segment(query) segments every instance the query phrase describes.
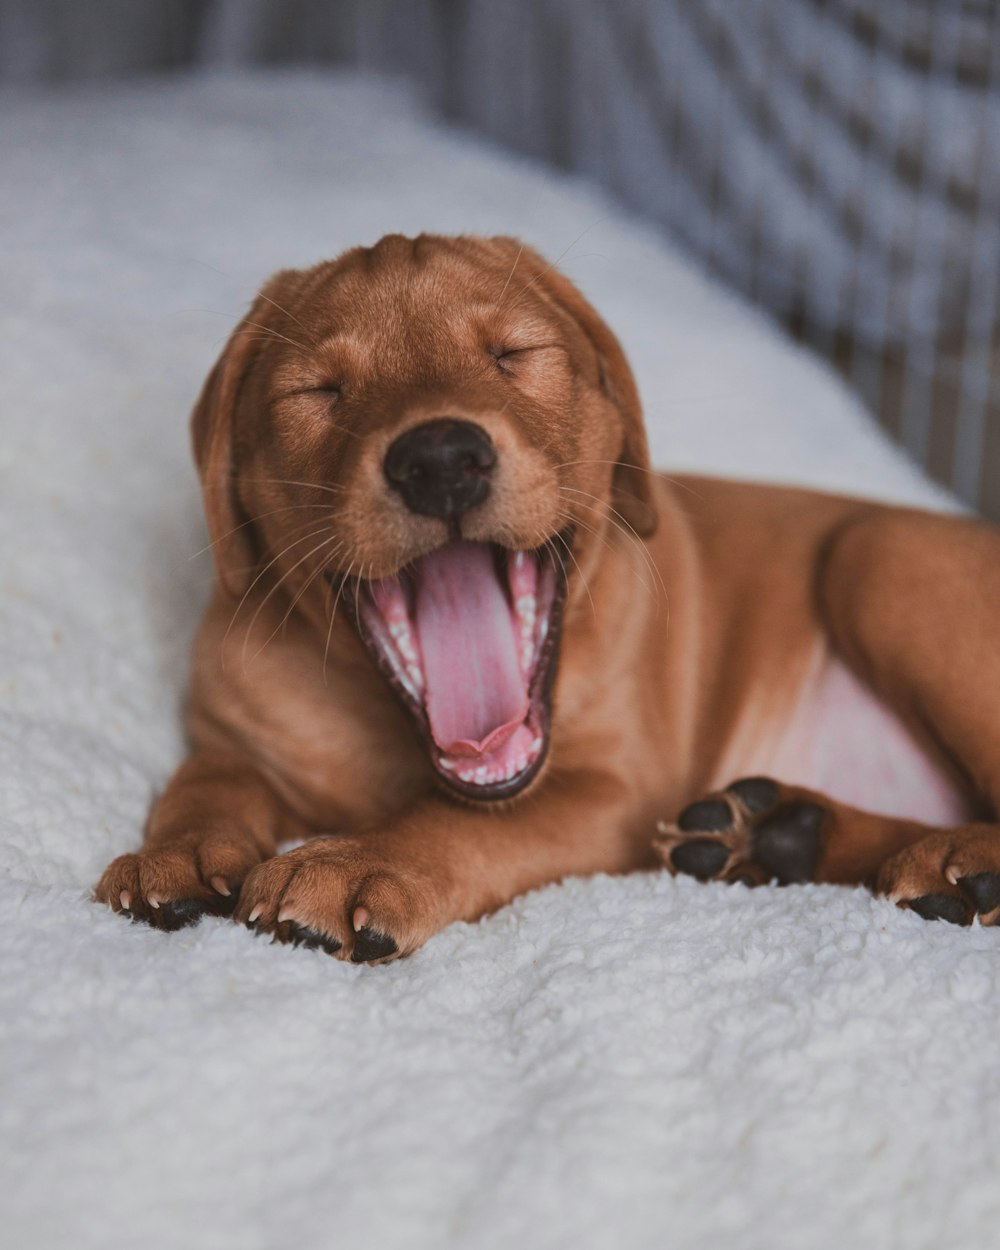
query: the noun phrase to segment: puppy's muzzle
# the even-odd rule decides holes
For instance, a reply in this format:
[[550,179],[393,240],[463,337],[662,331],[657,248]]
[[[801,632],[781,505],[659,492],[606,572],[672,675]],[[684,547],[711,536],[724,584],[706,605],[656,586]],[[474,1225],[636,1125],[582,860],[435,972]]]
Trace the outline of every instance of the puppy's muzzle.
[[438,418],[420,424],[404,432],[390,446],[384,459],[384,472],[389,485],[400,494],[407,507],[414,513],[440,519],[454,526],[463,515],[486,500],[491,488],[491,476],[496,464],[496,450],[487,432],[475,423],[454,418]]

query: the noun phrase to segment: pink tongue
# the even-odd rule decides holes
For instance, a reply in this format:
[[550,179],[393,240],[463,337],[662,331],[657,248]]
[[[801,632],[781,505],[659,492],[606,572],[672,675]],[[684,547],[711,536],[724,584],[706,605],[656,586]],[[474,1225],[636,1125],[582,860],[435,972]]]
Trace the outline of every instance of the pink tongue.
[[459,755],[482,755],[499,747],[524,720],[528,712],[528,695],[518,662],[516,638],[512,616],[488,546],[456,541],[434,551],[417,564],[415,617],[426,685],[426,706],[434,741],[446,752]]

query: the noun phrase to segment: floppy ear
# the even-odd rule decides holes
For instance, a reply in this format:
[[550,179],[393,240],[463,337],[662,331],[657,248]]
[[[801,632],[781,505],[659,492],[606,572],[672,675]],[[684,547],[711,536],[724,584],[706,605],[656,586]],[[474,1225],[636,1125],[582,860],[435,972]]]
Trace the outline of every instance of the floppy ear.
[[571,281],[543,260],[538,254],[525,248],[525,273],[536,275],[529,280],[547,293],[576,320],[593,346],[598,362],[602,387],[619,411],[623,426],[623,438],[612,482],[614,507],[639,536],[648,537],[656,531],[658,520],[652,485],[652,471],[640,400],[633,375],[622,348],[612,331]]
[[[245,316],[235,328],[204,384],[191,416],[191,432],[194,457],[200,475],[205,512],[220,584],[229,595],[240,598],[250,586],[258,556],[252,528],[238,498],[233,429],[235,411],[243,382],[266,337],[267,318],[274,310],[260,294]],[[273,278],[264,290],[275,284]]]

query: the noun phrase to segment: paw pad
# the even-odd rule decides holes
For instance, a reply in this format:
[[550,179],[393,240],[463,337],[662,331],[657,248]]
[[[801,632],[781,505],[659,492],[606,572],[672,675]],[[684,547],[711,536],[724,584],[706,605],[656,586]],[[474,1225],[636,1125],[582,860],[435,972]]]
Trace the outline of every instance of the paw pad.
[[718,875],[723,868],[729,856],[729,849],[721,842],[704,839],[696,839],[679,844],[671,853],[670,860],[679,872],[694,876],[701,880],[708,880]]
[[777,879],[782,884],[801,883],[813,879],[821,848],[820,833],[825,813],[824,809],[815,803],[803,801],[786,804],[762,821],[751,834],[751,857],[768,875]]
[[1000,906],[1000,874],[987,871],[960,878],[957,884],[972,902],[977,913],[982,914],[991,912]]
[[364,926],[356,933],[354,948],[351,957],[351,962],[358,963],[367,962],[388,957],[397,953],[398,947],[394,939],[388,935]]
[[920,897],[908,900],[907,904],[908,908],[927,920],[943,920],[949,923],[964,926],[972,923],[968,908],[964,901],[957,896],[944,894],[928,894]]
[[733,816],[728,803],[721,799],[706,799],[694,803],[685,808],[678,817],[677,826],[682,831],[714,832],[728,831],[733,826]]
[[742,779],[727,787],[726,793],[737,797],[751,815],[759,814],[771,808],[778,799],[778,788],[775,782],[766,777],[753,777]]
[[718,879],[755,885],[774,879],[783,884],[813,880],[822,850],[827,808],[804,797],[794,798],[795,793],[766,777],[749,777],[733,783],[725,791],[694,802],[682,810],[674,826],[663,825],[656,846],[673,870],[705,880]]
[[292,945],[305,947],[307,949],[323,949],[329,954],[334,954],[342,948],[342,942],[322,932],[305,925],[294,922],[289,922],[290,938]]

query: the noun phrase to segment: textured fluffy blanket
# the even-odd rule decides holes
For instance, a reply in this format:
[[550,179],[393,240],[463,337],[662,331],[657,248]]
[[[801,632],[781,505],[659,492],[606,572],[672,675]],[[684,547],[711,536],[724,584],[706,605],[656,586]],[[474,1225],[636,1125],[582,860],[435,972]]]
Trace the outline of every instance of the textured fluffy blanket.
[[352,967],[315,952],[272,946],[221,920],[170,936],[128,924],[88,900],[105,861],[137,844],[148,803],[182,753],[179,713],[187,647],[211,576],[197,490],[187,451],[186,412],[222,338],[269,270],[322,257],[390,230],[519,232],[562,263],[619,330],[636,366],[659,462],[934,502],[935,498],[824,371],[593,192],[436,128],[397,90],[353,79],[293,77],[165,83],[98,93],[3,99],[0,656],[2,1235],[9,1246],[101,1250],[124,1241],[150,1247],[590,1247],[753,1248],[988,1244],[1000,1226],[998,932],[925,923],[857,889],[708,887],[664,875],[573,880],[526,897],[481,924],[452,926],[411,959],[386,967]]

